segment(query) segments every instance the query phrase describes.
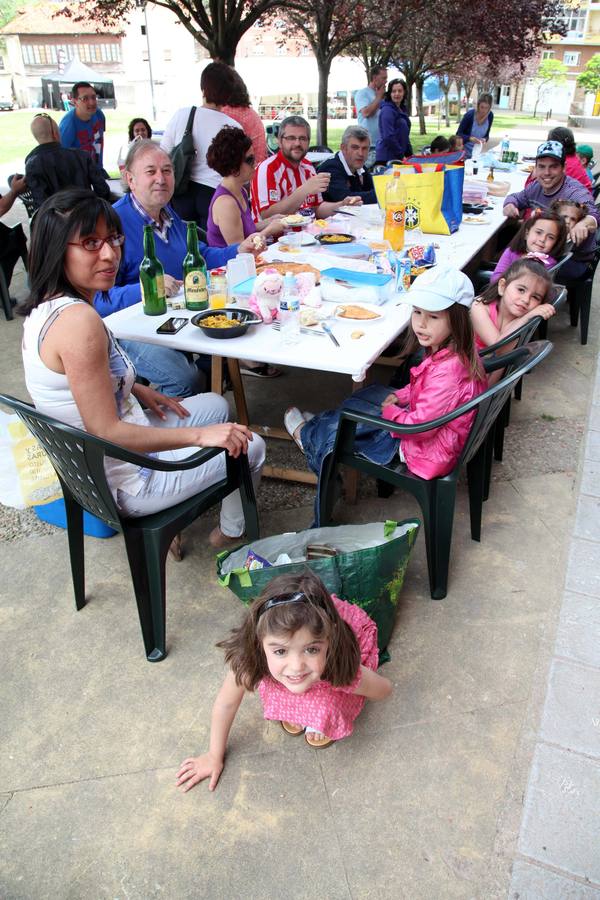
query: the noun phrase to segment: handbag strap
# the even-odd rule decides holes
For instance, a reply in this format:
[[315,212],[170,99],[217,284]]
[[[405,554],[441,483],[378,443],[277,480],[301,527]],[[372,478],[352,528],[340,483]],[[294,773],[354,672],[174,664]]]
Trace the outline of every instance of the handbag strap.
[[196,107],[192,105],[189,115],[184,133],[184,136],[190,134],[192,130],[195,115]]

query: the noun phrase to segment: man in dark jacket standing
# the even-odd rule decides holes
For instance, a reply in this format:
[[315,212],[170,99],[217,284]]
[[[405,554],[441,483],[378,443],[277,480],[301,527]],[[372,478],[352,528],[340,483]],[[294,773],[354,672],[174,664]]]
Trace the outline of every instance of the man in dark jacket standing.
[[357,196],[366,204],[372,204],[377,202],[372,176],[364,168],[370,149],[370,136],[367,130],[359,126],[349,126],[343,133],[340,151],[332,158],[325,161],[319,166],[318,173],[329,173],[331,177],[328,187],[323,194],[324,200],[335,202],[343,199],[348,196]]
[[34,198],[36,209],[48,198],[60,190],[69,187],[78,187],[92,190],[104,199],[110,199],[110,189],[99,168],[92,160],[89,154],[74,148],[65,148],[61,146],[58,126],[50,116],[44,113],[35,116],[31,125],[31,131],[39,146],[30,152],[25,160],[25,173],[28,187]]

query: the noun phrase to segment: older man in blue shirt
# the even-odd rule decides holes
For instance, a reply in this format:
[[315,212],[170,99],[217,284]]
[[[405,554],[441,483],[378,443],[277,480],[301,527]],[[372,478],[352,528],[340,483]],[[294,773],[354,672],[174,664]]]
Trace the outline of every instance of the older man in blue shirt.
[[[115,287],[105,294],[96,294],[94,306],[102,317],[141,301],[139,278],[139,267],[144,255],[143,246],[143,225],[152,225],[155,236],[156,254],[165,269],[165,285],[167,296],[172,296],[178,292],[183,274],[182,265],[186,250],[186,224],[169,204],[174,190],[173,167],[169,156],[150,140],[135,142],[128,154],[125,164],[125,175],[130,192],[114,205],[120,217],[126,239]],[[172,349],[135,341],[120,341],[134,365],[138,374],[157,386],[160,392],[174,396],[190,396],[204,390],[205,375],[187,354]],[[258,235],[252,235],[240,244],[222,248],[212,248],[199,241],[199,249],[209,269],[223,266],[239,252],[250,252],[255,254],[265,247],[264,239]]]

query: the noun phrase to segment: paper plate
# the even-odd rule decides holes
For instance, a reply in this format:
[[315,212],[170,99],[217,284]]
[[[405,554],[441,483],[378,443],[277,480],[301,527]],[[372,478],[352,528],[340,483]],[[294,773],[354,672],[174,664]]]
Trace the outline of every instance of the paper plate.
[[[312,245],[316,243],[316,238],[312,234],[304,232],[300,232],[301,242],[301,246],[307,246]],[[289,235],[285,235],[280,238],[279,239],[278,243],[288,248],[290,245]]]
[[377,308],[377,318],[361,318],[342,315],[340,312],[341,306],[352,306],[371,314],[376,311],[360,304],[353,304],[345,303],[343,304],[339,304],[335,309],[335,317],[338,321],[349,323],[355,326],[372,325],[381,322],[384,317],[383,313],[380,308]]

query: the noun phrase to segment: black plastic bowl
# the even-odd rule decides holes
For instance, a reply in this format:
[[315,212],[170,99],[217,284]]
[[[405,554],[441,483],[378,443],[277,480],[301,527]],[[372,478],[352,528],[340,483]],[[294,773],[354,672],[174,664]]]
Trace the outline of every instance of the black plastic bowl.
[[[221,308],[223,309],[209,309],[201,312],[193,316],[191,320],[192,324],[200,328],[204,334],[212,338],[223,339],[239,337],[246,333],[247,329],[252,325],[262,322],[262,319],[255,313],[247,309],[243,309]],[[223,327],[217,328],[203,325],[203,320],[211,316],[225,316],[232,324],[228,327]]]
[[[316,239],[322,246],[332,246],[334,247],[354,242],[355,238],[352,234],[337,232],[339,233],[326,232],[317,236]],[[338,238],[338,240],[334,240],[334,238]]]

